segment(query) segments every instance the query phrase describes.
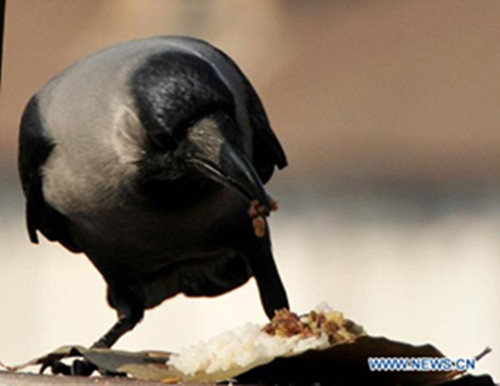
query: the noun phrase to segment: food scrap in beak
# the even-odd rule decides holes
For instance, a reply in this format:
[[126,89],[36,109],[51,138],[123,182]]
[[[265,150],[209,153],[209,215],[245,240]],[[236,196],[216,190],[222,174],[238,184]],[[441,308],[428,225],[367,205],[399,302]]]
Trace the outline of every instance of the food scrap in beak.
[[270,211],[269,211],[265,205],[256,200],[251,201],[250,207],[248,211],[248,214],[252,221],[253,226],[255,234],[257,237],[261,238],[265,236],[266,228],[266,224],[265,217],[269,216],[271,212],[278,211],[278,202],[269,196],[268,197],[270,204]]

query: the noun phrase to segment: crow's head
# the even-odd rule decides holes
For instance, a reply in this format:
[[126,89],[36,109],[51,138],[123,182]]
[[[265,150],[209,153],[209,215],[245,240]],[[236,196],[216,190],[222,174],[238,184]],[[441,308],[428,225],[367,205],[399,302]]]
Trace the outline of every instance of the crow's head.
[[161,187],[188,199],[224,186],[237,192],[249,201],[257,200],[270,210],[271,206],[261,178],[254,165],[254,129],[251,124],[247,81],[239,71],[224,55],[218,58],[219,63],[213,63],[192,53],[180,50],[160,53],[152,56],[134,72],[129,85],[139,119],[147,138],[144,152],[139,163],[142,184],[150,195],[160,194]]

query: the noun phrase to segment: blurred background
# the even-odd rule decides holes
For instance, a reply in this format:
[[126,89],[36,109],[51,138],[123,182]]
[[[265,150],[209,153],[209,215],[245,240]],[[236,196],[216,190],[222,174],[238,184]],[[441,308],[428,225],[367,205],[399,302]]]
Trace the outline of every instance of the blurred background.
[[[364,326],[369,333],[418,344],[431,342],[452,358],[473,356],[489,345],[495,351],[478,363],[476,373],[490,373],[500,379],[500,144],[500,2],[495,0],[345,1],[309,0],[71,0],[7,0],[5,57],[0,105],[0,362],[19,363],[68,343],[92,344],[115,320],[115,315],[106,303],[104,282],[83,255],[74,255],[44,239],[39,246],[30,245],[24,225],[24,201],[17,177],[16,164],[18,122],[27,100],[48,80],[79,58],[117,42],[154,35],[186,34],[209,40],[232,56],[257,88],[274,128],[288,154],[290,167],[276,174],[268,190],[280,201],[280,210],[271,219],[275,255],[294,310],[305,312],[324,300]],[[117,348],[174,350],[247,322],[265,322],[253,280],[240,289],[215,299],[187,299],[181,295],[146,314],[145,321],[118,343]]]

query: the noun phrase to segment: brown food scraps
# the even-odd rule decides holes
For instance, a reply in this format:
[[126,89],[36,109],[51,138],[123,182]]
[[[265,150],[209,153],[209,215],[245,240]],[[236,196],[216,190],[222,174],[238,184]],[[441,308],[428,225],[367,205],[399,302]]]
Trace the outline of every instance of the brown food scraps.
[[303,338],[325,334],[328,336],[329,344],[351,342],[360,336],[365,334],[361,326],[357,325],[350,320],[344,318],[343,314],[338,311],[329,311],[323,312],[314,310],[305,315],[300,317],[296,314],[286,309],[277,311],[271,322],[264,326],[263,331],[269,334],[284,337],[290,337],[295,335],[299,335]]
[[[265,217],[269,215],[269,212],[266,207],[257,200],[253,200],[248,211],[248,214],[251,219],[255,234],[258,237],[264,237],[266,232],[266,224]],[[278,202],[270,197],[269,198],[271,205],[271,211],[278,211]]]

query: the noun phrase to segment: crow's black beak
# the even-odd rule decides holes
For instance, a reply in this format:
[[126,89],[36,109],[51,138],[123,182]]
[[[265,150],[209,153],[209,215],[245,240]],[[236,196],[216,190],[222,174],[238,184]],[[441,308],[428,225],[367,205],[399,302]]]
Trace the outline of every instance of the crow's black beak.
[[256,200],[266,208],[267,214],[271,212],[271,204],[268,196],[265,191],[263,184],[253,166],[245,155],[235,147],[226,142],[220,145],[217,161],[213,161],[207,158],[203,157],[203,154],[195,154],[188,160],[199,172],[231,189],[235,190],[250,202]]

